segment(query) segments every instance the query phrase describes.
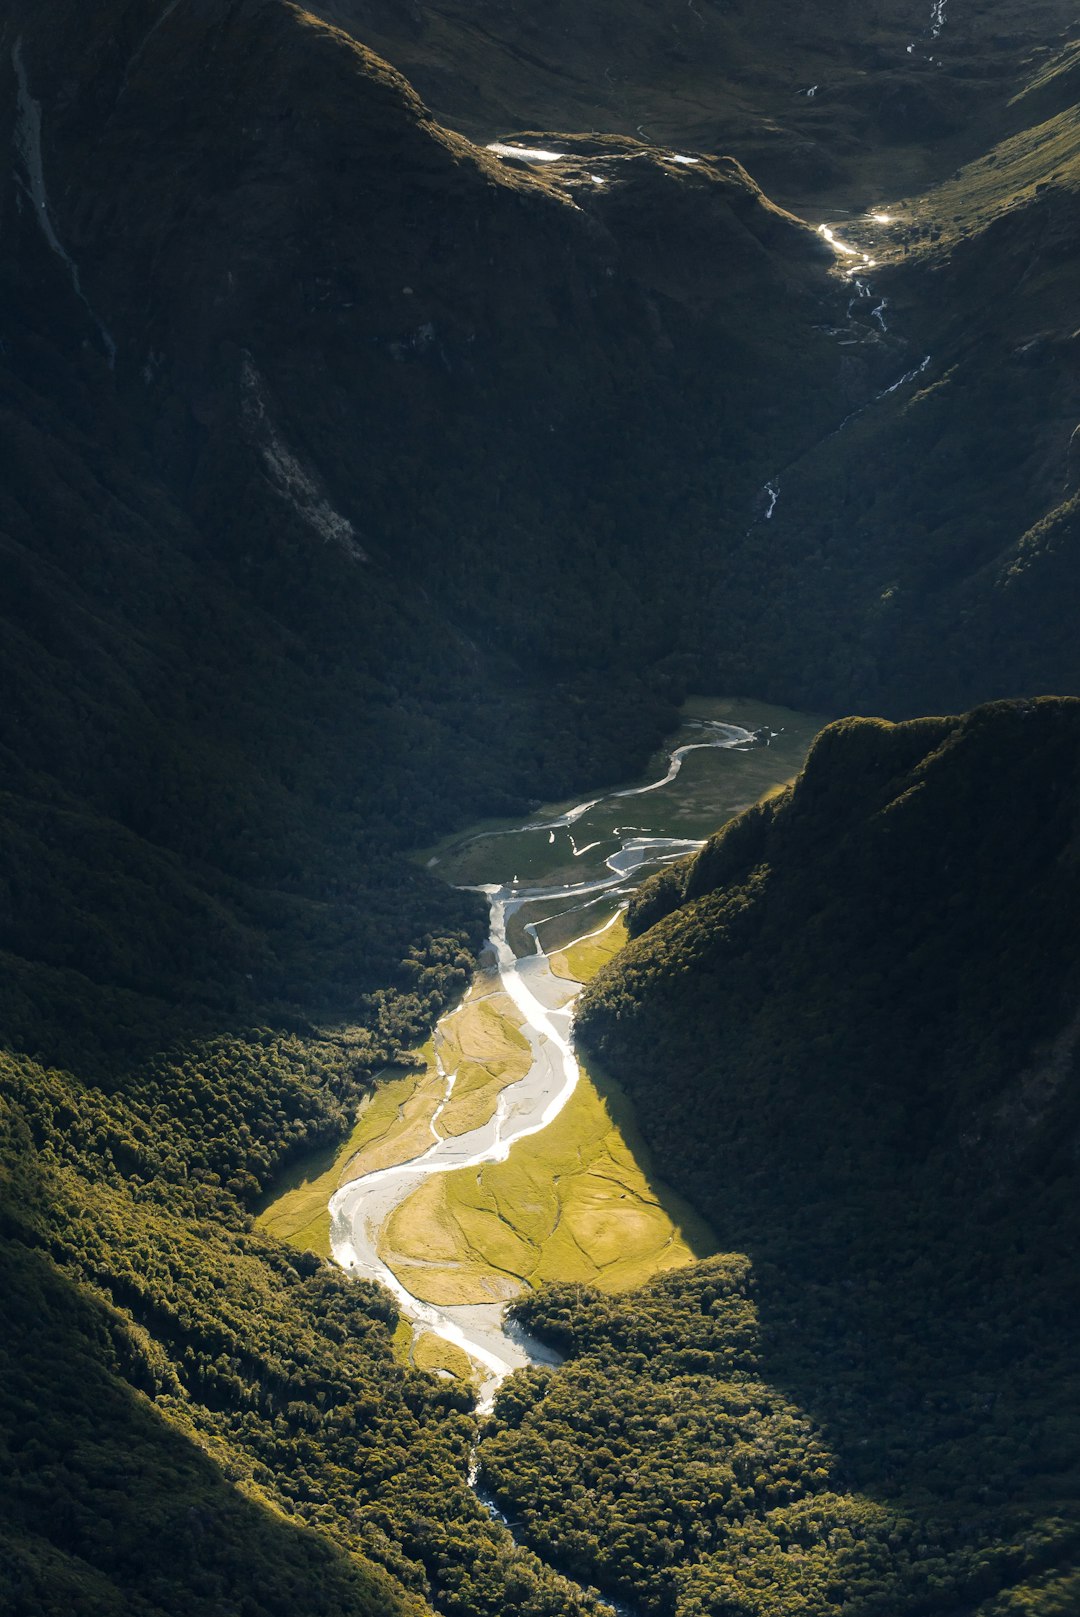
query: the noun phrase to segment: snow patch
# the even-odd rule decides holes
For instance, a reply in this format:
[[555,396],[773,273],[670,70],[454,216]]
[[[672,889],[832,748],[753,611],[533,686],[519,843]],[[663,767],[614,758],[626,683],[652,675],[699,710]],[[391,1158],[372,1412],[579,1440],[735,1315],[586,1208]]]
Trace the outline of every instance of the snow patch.
[[526,162],[541,163],[556,162],[565,159],[569,154],[542,149],[531,149],[498,142],[487,144],[485,149],[501,157],[514,158]]

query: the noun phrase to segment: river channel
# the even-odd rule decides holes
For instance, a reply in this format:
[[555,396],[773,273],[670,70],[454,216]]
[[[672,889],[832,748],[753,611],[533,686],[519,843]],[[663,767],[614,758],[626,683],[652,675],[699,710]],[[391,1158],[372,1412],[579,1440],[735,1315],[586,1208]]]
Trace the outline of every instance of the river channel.
[[[552,968],[552,960],[581,939],[600,937],[617,921],[635,887],[663,865],[692,852],[727,819],[797,772],[822,719],[751,701],[704,699],[686,705],[682,723],[643,779],[572,804],[553,806],[516,825],[492,824],[441,848],[429,861],[434,871],[452,884],[483,892],[490,909],[489,935],[480,970],[512,1006],[528,1047],[527,1070],[499,1092],[487,1118],[465,1132],[443,1132],[439,1118],[452,1102],[457,1074],[439,1059],[440,1100],[427,1122],[426,1135],[408,1157],[347,1181],[331,1198],[331,1248],[336,1261],[352,1273],[379,1281],[393,1291],[405,1320],[467,1353],[482,1373],[481,1407],[489,1405],[500,1381],[518,1367],[551,1359],[549,1352],[505,1320],[503,1301],[442,1304],[416,1296],[415,1266],[394,1273],[381,1240],[394,1211],[433,1176],[507,1161],[516,1144],[549,1128],[567,1105],[581,1078],[573,1043],[572,1012],[583,984]],[[436,1029],[435,1049],[447,1048],[453,1010]]]

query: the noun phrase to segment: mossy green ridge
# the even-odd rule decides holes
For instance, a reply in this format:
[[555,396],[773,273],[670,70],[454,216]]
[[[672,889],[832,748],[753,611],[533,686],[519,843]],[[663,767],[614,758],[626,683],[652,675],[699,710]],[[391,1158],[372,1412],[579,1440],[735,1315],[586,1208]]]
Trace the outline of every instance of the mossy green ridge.
[[[1076,1519],[1056,1488],[1037,1502],[981,1503],[979,1476],[960,1493],[923,1487],[910,1497],[861,1484],[829,1429],[776,1372],[762,1279],[744,1255],[725,1255],[657,1280],[629,1297],[609,1297],[582,1287],[554,1286],[514,1306],[518,1318],[570,1357],[565,1368],[522,1371],[502,1387],[481,1450],[482,1480],[532,1543],[580,1579],[601,1579],[608,1594],[646,1612],[690,1615],[737,1612],[746,1617],[832,1617],[836,1613],[964,1612],[966,1617],[1063,1617],[1073,1610],[1080,1577],[1074,1569],[1080,1538]],[[816,1368],[836,1385],[851,1380],[846,1358],[830,1361],[826,1349]],[[939,1411],[961,1421],[950,1392],[938,1391]],[[889,1441],[870,1428],[869,1446]],[[834,1354],[847,1351],[843,1339],[830,1343]]]
[[650,1611],[843,1612],[1061,1613],[1076,1593],[1080,1552],[1080,1385],[1075,1358],[1078,1102],[1080,701],[1048,698],[899,724],[849,719],[825,728],[792,788],[732,821],[699,853],[646,884],[630,909],[631,943],[584,991],[577,1038],[627,1085],[662,1171],[709,1216],[721,1242],[742,1254],[668,1277],[624,1299],[558,1288],[518,1304],[518,1315],[572,1355],[567,1371],[511,1381],[484,1452],[488,1478],[538,1548]]
[[[284,1615],[297,1600],[312,1614],[364,1613],[376,1617],[420,1617],[431,1608],[366,1558],[307,1528],[300,1516],[260,1486],[251,1463],[192,1418],[178,1386],[173,1388],[171,1419],[145,1395],[154,1371],[146,1358],[147,1338],[91,1290],[71,1284],[44,1252],[5,1240],[0,1246],[6,1324],[0,1354],[0,1403],[7,1440],[2,1465],[5,1510],[0,1535],[4,1610],[13,1614],[68,1611],[83,1617],[151,1617],[184,1610],[205,1617],[224,1611]],[[140,1363],[142,1387],[130,1385],[131,1368]],[[353,1317],[364,1326],[371,1324],[362,1304]]]

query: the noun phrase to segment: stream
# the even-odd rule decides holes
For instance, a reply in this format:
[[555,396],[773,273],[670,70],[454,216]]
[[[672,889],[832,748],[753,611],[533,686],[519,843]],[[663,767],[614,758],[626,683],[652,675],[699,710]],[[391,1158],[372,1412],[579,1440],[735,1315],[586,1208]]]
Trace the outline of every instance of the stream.
[[453,1091],[455,1074],[438,1067],[446,1082],[442,1104],[430,1121],[431,1143],[407,1161],[368,1173],[343,1185],[331,1198],[331,1246],[335,1260],[352,1273],[377,1280],[390,1289],[414,1331],[429,1331],[466,1352],[483,1372],[479,1409],[489,1409],[501,1380],[528,1363],[557,1362],[555,1355],[505,1319],[503,1302],[438,1307],[414,1296],[379,1255],[379,1237],[395,1208],[431,1175],[505,1160],[515,1143],[548,1127],[571,1097],[581,1076],[572,1039],[572,1009],[582,985],[552,972],[550,954],[604,931],[624,909],[632,892],[650,873],[698,848],[727,818],[797,771],[822,720],[758,703],[703,700],[694,705],[645,780],[539,813],[520,824],[479,830],[444,849],[428,863],[452,884],[484,893],[489,909],[489,934],[480,965],[518,1008],[532,1055],[527,1073],[502,1091],[490,1119],[467,1133],[442,1135],[437,1122]]

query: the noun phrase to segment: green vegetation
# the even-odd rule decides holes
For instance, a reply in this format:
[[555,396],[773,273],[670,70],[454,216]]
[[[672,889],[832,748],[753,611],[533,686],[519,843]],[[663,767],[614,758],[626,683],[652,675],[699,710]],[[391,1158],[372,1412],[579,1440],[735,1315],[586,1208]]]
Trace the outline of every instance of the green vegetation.
[[124,1095],[21,1058],[2,1057],[0,1240],[6,1322],[1,1409],[6,1551],[0,1577],[6,1611],[171,1612],[286,1612],[290,1601],[317,1613],[417,1613],[432,1602],[447,1614],[503,1613],[509,1586],[531,1612],[573,1617],[584,1602],[494,1524],[465,1482],[474,1424],[469,1390],[401,1366],[394,1354],[395,1309],[387,1294],[260,1233],[238,1199],[275,1148],[287,1114],[330,1098],[346,1072],[335,1050],[305,1044],[267,1034],[142,1072]]
[[[297,1247],[330,1257],[329,1201],[337,1187],[353,1179],[411,1159],[431,1144],[433,1126],[444,1136],[460,1135],[485,1123],[493,1113],[501,1090],[525,1075],[530,1063],[530,1046],[520,1030],[521,1016],[507,996],[482,975],[472,984],[462,1006],[442,1020],[436,1036],[442,1068],[436,1063],[434,1042],[429,1040],[421,1052],[425,1067],[395,1079],[388,1069],[378,1076],[376,1089],[364,1098],[351,1131],[343,1144],[330,1145],[306,1156],[275,1185],[273,1197],[258,1215],[258,1226]],[[446,1100],[448,1074],[455,1075],[450,1100]]]
[[508,1383],[482,1451],[488,1480],[531,1542],[566,1568],[657,1613],[913,1614],[935,1611],[1043,1617],[1070,1610],[1080,1543],[1076,1146],[1080,1112],[1077,1060],[1080,702],[1045,698],[897,725],[850,719],[824,729],[792,789],[730,822],[698,855],[652,879],[630,907],[631,944],[584,991],[578,1038],[626,1083],[662,1172],[708,1216],[722,1241],[741,1254],[666,1277],[624,1299],[559,1286],[516,1304],[519,1316],[571,1356],[563,1373],[531,1372]]
[[397,1208],[385,1225],[379,1253],[413,1294],[427,1301],[444,1304],[487,1302],[520,1295],[523,1288],[550,1280],[591,1282],[613,1291],[628,1289],[659,1273],[685,1265],[715,1248],[709,1230],[680,1197],[654,1181],[647,1151],[626,1098],[612,1081],[595,1079],[583,1072],[573,1095],[549,1127],[514,1144],[505,1162],[431,1176]]
[[[304,1525],[310,1502],[284,1500],[260,1481],[269,1475],[264,1462],[224,1440],[176,1380],[165,1396],[147,1397],[166,1362],[153,1363],[150,1336],[101,1299],[100,1290],[72,1285],[43,1251],[5,1240],[0,1249],[6,1323],[0,1348],[0,1417],[7,1438],[0,1467],[5,1502],[0,1579],[5,1611],[14,1614],[76,1612],[82,1617],[154,1617],[183,1610],[197,1617],[216,1617],[221,1611],[284,1617],[297,1606],[319,1617],[355,1612],[376,1617],[418,1617],[430,1608],[360,1553]],[[273,1419],[260,1421],[271,1443],[310,1444],[303,1424],[281,1406],[276,1437]],[[339,1315],[364,1333],[375,1325],[372,1298],[340,1296]],[[380,1360],[368,1350],[347,1355],[370,1376]],[[277,1387],[262,1398],[277,1401],[289,1390],[279,1371]],[[208,1274],[218,1278],[220,1247],[213,1252]],[[310,1316],[327,1327],[330,1314]],[[193,1321],[188,1340],[199,1340]]]
[[346,1180],[409,1160],[431,1142],[431,1122],[445,1094],[445,1078],[435,1066],[432,1042],[428,1041],[421,1054],[427,1059],[424,1068],[401,1077],[383,1081],[362,1110],[347,1145],[337,1154],[337,1173],[330,1192]]
[[446,1136],[458,1136],[481,1126],[493,1116],[500,1092],[526,1075],[532,1062],[531,1047],[522,1030],[523,1018],[511,999],[500,990],[497,972],[479,976],[460,1010],[440,1024],[442,1062],[445,1070],[455,1076],[450,1097],[438,1121],[439,1131]]
[[[908,1496],[861,1486],[820,1420],[792,1395],[772,1353],[761,1283],[744,1256],[724,1256],[657,1280],[633,1296],[612,1298],[578,1287],[553,1287],[515,1306],[519,1319],[571,1356],[564,1370],[529,1369],[503,1386],[481,1451],[483,1480],[529,1541],[576,1577],[593,1580],[643,1613],[699,1617],[736,1611],[742,1617],[828,1617],[857,1613],[1065,1614],[1078,1585],[1068,1569],[1080,1549],[1080,1523],[1056,1490],[1043,1500],[982,1502],[978,1483],[958,1492],[925,1486]],[[850,1380],[843,1340],[814,1367],[833,1382]],[[948,1388],[935,1394],[936,1417],[955,1428],[965,1417]],[[865,1445],[878,1450],[882,1436],[869,1424]]]
[[[378,1070],[406,1067],[471,978],[484,907],[406,859],[455,826],[632,774],[693,682],[831,708],[866,702],[896,712],[1024,689],[1080,688],[1076,628],[1074,220],[1068,61],[1034,64],[998,163],[1021,206],[990,206],[981,168],[946,203],[973,227],[950,255],[918,254],[884,278],[904,338],[839,345],[848,299],[818,241],[726,157],[682,167],[634,142],[599,143],[606,184],[515,170],[442,128],[396,71],[346,35],[277,0],[206,7],[10,2],[0,92],[15,154],[0,181],[0,623],[0,1090],[5,1339],[0,1424],[5,1507],[0,1603],[15,1613],[445,1613],[449,1617],[564,1617],[591,1605],[494,1523],[465,1485],[473,1421],[467,1389],[400,1363],[388,1300],[252,1225],[255,1208],[302,1246],[324,1240],[319,1202]],[[860,1498],[898,1495],[919,1525],[951,1490],[972,1545],[1007,1545],[1001,1611],[1051,1610],[1052,1512],[1073,1509],[1065,1348],[1069,1101],[1048,1059],[1019,1095],[1006,1079],[1060,1025],[1073,847],[1023,810],[973,878],[967,832],[1009,758],[1006,746],[954,823],[929,817],[881,890],[876,845],[829,841],[846,795],[807,817],[805,781],[759,822],[772,877],[715,848],[697,872],[734,858],[710,1003],[724,1014],[723,1094],[701,1077],[719,1042],[696,1025],[694,974],[643,961],[643,938],[597,987],[591,1024],[644,1113],[659,1163],[756,1262],[763,1380],[819,1423]],[[914,103],[891,68],[887,98],[867,68],[909,20],[894,10],[849,44],[806,47],[827,8],[812,6],[764,103],[703,104],[690,120],[820,188],[874,157],[866,134]],[[615,1094],[582,1088],[593,1161],[568,1176],[566,1212],[581,1276],[623,1283],[673,1256],[680,1217],[624,1159]],[[408,1152],[442,1095],[430,1070],[373,1099],[346,1150],[368,1164]],[[616,80],[688,49],[663,8],[635,29],[578,8],[613,76],[631,124],[650,116]],[[925,115],[963,111],[994,78],[1014,98],[1023,75],[1007,47],[979,53],[914,105],[922,151],[890,171],[925,170]],[[489,1006],[452,1121],[479,1118],[522,1050]],[[748,84],[738,30],[704,1],[701,85],[721,58]],[[808,926],[826,871],[838,894],[864,880],[878,908]],[[834,60],[844,92],[788,114],[795,70]],[[616,1573],[653,1600],[657,1511]],[[608,1204],[627,1196],[641,1217],[641,1259],[611,1250]],[[532,1172],[518,1164],[459,1208],[478,1227]],[[830,436],[843,418],[932,348],[926,377]],[[457,86],[446,18],[417,32],[438,84]],[[688,911],[673,875],[647,899],[681,947]],[[558,1237],[536,1224],[508,1265],[542,1276]],[[771,844],[810,823],[800,877]],[[780,470],[784,495],[766,532],[758,492]],[[519,8],[506,7],[515,84],[524,71]],[[954,860],[913,888],[923,842]],[[830,1112],[814,1082],[826,1067],[848,1091]],[[49,208],[33,192],[37,108]],[[1012,938],[1007,969],[987,964],[986,938]],[[771,42],[778,9],[754,13]],[[1051,877],[1031,849],[1059,852]],[[845,142],[835,167],[821,131]]]
[[478,1381],[478,1368],[463,1350],[432,1332],[423,1332],[416,1339],[412,1348],[413,1361],[418,1369],[433,1372],[442,1372],[471,1386]]
[[[930,8],[904,0],[880,0],[872,9],[839,7],[828,0],[806,0],[795,10],[784,0],[758,0],[755,5],[707,5],[688,25],[684,0],[650,0],[649,5],[598,0],[586,11],[560,10],[556,25],[542,28],[525,0],[503,5],[478,34],[469,8],[445,1],[424,7],[424,25],[390,7],[364,13],[364,39],[404,71],[445,122],[487,142],[495,131],[518,131],[515,140],[600,155],[635,143],[642,138],[683,151],[730,151],[775,194],[800,210],[814,203],[849,207],[881,201],[883,172],[908,193],[990,143],[1009,119],[1009,101],[1029,74],[1038,82],[1052,73],[1050,43],[1066,30],[1075,34],[1076,13],[1065,0],[988,0],[976,7],[952,8],[940,37],[929,41]],[[315,7],[333,19],[343,14],[333,0]],[[813,99],[798,91],[818,85]]]
[[324,1258],[330,1257],[330,1233],[329,1200],[342,1182],[345,1170],[357,1157],[371,1137],[373,1115],[379,1120],[393,1106],[395,1119],[402,1105],[401,1092],[410,1098],[418,1085],[418,1074],[399,1079],[388,1079],[385,1071],[376,1077],[377,1089],[361,1103],[356,1120],[344,1144],[335,1143],[303,1158],[276,1183],[273,1197],[259,1213],[256,1221],[258,1227],[298,1248],[313,1252]]
[[587,982],[622,948],[626,940],[626,929],[623,917],[620,913],[602,930],[551,955],[549,963],[553,974],[573,982]]

